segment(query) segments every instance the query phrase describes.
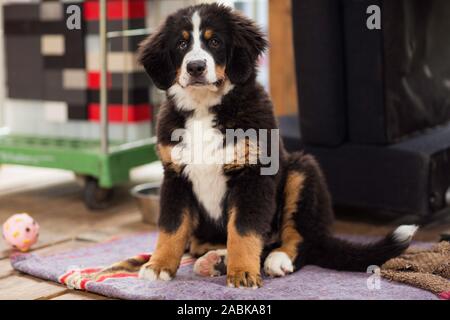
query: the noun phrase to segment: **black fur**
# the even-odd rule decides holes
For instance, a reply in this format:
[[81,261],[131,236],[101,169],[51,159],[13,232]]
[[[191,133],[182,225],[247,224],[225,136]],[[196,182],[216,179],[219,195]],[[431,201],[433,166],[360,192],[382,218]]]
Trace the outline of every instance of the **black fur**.
[[258,58],[267,48],[268,44],[261,32],[250,19],[236,13],[234,14],[230,14],[228,17],[232,34],[232,46],[229,61],[227,65],[227,74],[232,83],[237,83],[242,84],[247,82],[250,78],[255,76],[255,70]]
[[144,67],[146,71],[153,81],[156,86],[161,89],[164,90],[168,89],[175,79],[176,71],[170,57],[170,49],[167,45],[169,38],[166,30],[169,23],[169,18],[168,21],[161,31],[155,33],[145,41],[141,45],[139,54],[141,63]]
[[[272,238],[279,239],[284,201],[284,187],[288,173],[294,171],[302,173],[305,179],[294,216],[296,227],[304,240],[299,247],[299,253],[294,265],[297,269],[308,263],[331,268],[350,270],[363,270],[372,264],[380,264],[402,252],[408,246],[408,242],[398,242],[391,235],[377,243],[363,246],[334,238],[330,230],[333,219],[331,200],[324,178],[318,165],[312,157],[301,153],[287,154],[280,141],[280,169],[276,175],[266,176],[260,174],[260,163],[224,173],[228,176],[227,192],[222,203],[223,213],[219,221],[212,221],[197,200],[192,190],[192,184],[183,174],[166,167],[161,194],[161,209],[160,228],[169,232],[175,231],[180,223],[183,208],[188,208],[195,224],[193,235],[202,242],[217,243],[226,243],[228,211],[232,206],[237,208],[236,227],[240,234],[256,233],[265,239],[266,247],[263,257],[268,253],[268,249],[277,247]],[[150,76],[159,88],[166,90],[173,84],[182,62],[182,54],[175,47],[183,30],[192,30],[188,19],[196,10],[201,15],[203,28],[209,27],[213,29],[222,43],[221,49],[216,51],[209,49],[217,64],[224,66],[227,77],[235,87],[222,100],[220,104],[209,109],[215,115],[215,127],[223,132],[227,129],[277,129],[271,101],[262,87],[256,83],[256,69],[257,59],[267,46],[265,38],[252,21],[221,5],[213,4],[186,8],[168,17],[162,28],[141,45],[140,60]],[[168,146],[178,143],[171,140],[171,133],[178,128],[184,128],[187,119],[192,116],[192,112],[181,111],[177,108],[175,99],[168,94],[168,100],[161,108],[158,118],[157,132],[158,142]]]

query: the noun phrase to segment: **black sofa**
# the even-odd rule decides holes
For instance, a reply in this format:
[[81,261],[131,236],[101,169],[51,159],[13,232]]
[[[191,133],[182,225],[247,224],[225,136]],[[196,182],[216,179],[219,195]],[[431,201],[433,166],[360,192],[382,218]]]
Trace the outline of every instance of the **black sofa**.
[[[368,208],[427,219],[438,213],[450,211],[450,41],[446,41],[450,34],[450,1],[440,0],[423,1],[419,0],[374,1],[360,0],[292,0],[294,42],[299,106],[299,118],[280,118],[280,126],[286,147],[291,151],[303,149],[315,155],[323,168],[335,203],[341,205]],[[369,30],[366,25],[368,6],[376,4],[381,10],[381,30]]]

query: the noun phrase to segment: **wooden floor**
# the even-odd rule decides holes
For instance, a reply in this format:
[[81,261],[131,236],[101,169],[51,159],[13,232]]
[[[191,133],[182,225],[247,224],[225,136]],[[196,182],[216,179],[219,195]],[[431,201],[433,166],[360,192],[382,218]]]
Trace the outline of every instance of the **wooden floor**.
[[[159,172],[155,173],[155,166],[151,169],[145,168],[132,173],[133,182],[119,189],[115,197],[115,205],[110,209],[99,212],[91,212],[85,209],[81,199],[81,188],[76,182],[72,174],[64,171],[21,167],[17,166],[2,166],[0,170],[0,223],[2,223],[13,213],[26,212],[32,215],[40,225],[41,229],[39,242],[32,248],[34,253],[51,253],[80,247],[106,240],[112,237],[144,231],[154,230],[154,226],[142,224],[140,214],[128,193],[129,187],[134,184],[154,179],[158,176]],[[68,289],[64,286],[25,275],[12,269],[8,258],[10,251],[4,241],[0,241],[0,299],[34,299],[53,300],[76,299],[88,300],[93,299],[107,299],[101,296]],[[382,234],[393,228],[389,225],[374,225],[364,222],[338,220],[334,228],[339,232],[357,234],[368,234],[375,235]],[[441,231],[449,227],[442,225],[430,229],[419,231],[418,238],[424,240],[437,240]]]

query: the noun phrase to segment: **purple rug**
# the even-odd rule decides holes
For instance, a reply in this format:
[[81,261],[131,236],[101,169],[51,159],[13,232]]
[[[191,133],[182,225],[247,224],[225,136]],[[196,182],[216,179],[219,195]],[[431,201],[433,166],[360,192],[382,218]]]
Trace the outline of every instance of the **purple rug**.
[[[256,290],[228,288],[225,284],[225,276],[213,278],[206,278],[193,274],[193,259],[185,258],[174,280],[168,282],[158,281],[154,282],[138,279],[135,274],[121,274],[94,281],[84,281],[75,285],[72,283],[69,287],[82,288],[87,291],[115,298],[128,299],[272,299],[280,300],[293,299],[369,299],[373,300],[388,299],[428,300],[439,299],[433,294],[424,290],[398,283],[390,282],[384,279],[374,279],[372,274],[349,272],[340,272],[313,266],[308,266],[295,273],[282,278],[263,278],[264,284],[262,288]],[[49,255],[27,254],[17,254],[11,258],[12,266],[17,270],[37,277],[67,284],[67,279],[76,274],[94,272],[130,257],[135,256],[145,258],[144,254],[152,251],[155,246],[157,233],[135,235],[71,251]]]

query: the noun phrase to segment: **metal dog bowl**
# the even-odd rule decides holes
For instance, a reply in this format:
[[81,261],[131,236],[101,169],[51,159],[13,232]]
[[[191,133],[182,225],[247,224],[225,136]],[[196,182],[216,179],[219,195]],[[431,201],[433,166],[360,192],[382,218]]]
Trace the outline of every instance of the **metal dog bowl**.
[[144,223],[157,224],[159,217],[159,213],[160,207],[159,202],[160,198],[159,194],[160,190],[160,183],[144,183],[146,184],[137,185],[131,189],[131,194],[136,200],[137,205],[142,215]]

